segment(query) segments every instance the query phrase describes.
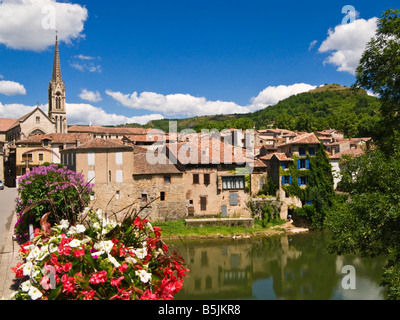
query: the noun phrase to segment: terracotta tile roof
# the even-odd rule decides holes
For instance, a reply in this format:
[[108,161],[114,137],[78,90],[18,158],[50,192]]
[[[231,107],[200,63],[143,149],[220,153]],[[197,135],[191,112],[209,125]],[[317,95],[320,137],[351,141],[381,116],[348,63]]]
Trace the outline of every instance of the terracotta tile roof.
[[73,133],[87,133],[102,134],[106,134],[131,135],[146,135],[148,131],[152,129],[138,128],[114,127],[91,126],[71,126],[68,128],[68,132]]
[[186,164],[228,164],[253,162],[252,155],[247,156],[245,148],[235,147],[227,143],[222,142],[218,139],[209,139],[208,145],[200,140],[187,142],[167,143],[167,147],[173,158],[179,159],[181,163]]
[[182,173],[175,165],[171,163],[164,153],[157,157],[157,159],[161,159],[161,163],[153,164],[149,163],[147,157],[147,153],[141,152],[143,153],[134,153],[134,157],[133,174],[136,175],[140,175],[163,174],[177,174]]
[[82,150],[87,149],[114,149],[112,148],[122,149],[120,148],[132,149],[132,146],[130,146],[124,145],[122,141],[118,139],[105,139],[97,138],[95,139],[90,140],[87,142],[82,144],[75,148],[76,149]]
[[337,160],[339,159],[344,155],[349,155],[355,157],[357,157],[362,155],[366,152],[361,148],[360,147],[356,148],[350,149],[334,154],[336,155],[332,155],[329,157],[333,160]]
[[294,144],[320,144],[320,142],[314,133],[306,133],[297,136],[293,139],[286,143],[279,145],[279,147]]
[[9,130],[18,120],[19,119],[14,119],[0,118],[0,132],[5,132]]
[[274,155],[279,161],[293,161],[293,159],[288,157],[287,157],[285,153],[273,153],[271,154],[270,154],[260,157],[261,160],[271,160]]
[[17,143],[30,143],[34,144],[36,143],[40,143],[44,140],[49,140],[53,143],[76,143],[77,139],[78,140],[82,143],[86,143],[88,141],[92,139],[92,135],[87,133],[55,133],[51,134],[43,135],[38,135],[17,141]]

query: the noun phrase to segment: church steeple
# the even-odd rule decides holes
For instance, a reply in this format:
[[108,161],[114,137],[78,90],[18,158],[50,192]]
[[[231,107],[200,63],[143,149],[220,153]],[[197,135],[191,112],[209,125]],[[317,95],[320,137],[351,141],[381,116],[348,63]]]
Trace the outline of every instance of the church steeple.
[[58,44],[58,36],[56,35],[55,49],[54,56],[53,68],[52,81],[57,82],[62,82],[61,70],[59,53]]
[[61,68],[59,52],[58,43],[58,36],[56,35],[55,47],[54,56],[52,77],[49,86],[49,118],[54,122],[55,128],[55,133],[67,133],[67,122],[65,100],[65,84],[62,79],[61,72]]

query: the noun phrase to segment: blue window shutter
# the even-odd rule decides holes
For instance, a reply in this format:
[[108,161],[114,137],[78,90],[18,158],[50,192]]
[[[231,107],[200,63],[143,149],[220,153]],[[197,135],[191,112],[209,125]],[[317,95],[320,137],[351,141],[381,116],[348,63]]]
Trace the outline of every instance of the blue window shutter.
[[299,176],[298,181],[298,185],[301,186],[301,178]]
[[306,161],[306,168],[309,169],[310,169],[310,161],[308,158]]
[[291,175],[289,179],[290,185],[292,185],[292,177]]
[[300,159],[297,159],[297,169],[300,169]]
[[283,161],[281,165],[282,169],[285,169],[285,163]]
[[285,183],[285,178],[286,177],[282,176],[282,185],[286,184]]

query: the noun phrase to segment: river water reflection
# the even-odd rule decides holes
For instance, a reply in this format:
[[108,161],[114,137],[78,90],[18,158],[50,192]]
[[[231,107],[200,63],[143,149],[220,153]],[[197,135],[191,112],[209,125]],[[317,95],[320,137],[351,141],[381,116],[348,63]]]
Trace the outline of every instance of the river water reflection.
[[[176,296],[176,300],[222,300],[226,299],[253,300],[298,300],[369,300],[386,299],[385,291],[379,284],[385,262],[385,258],[363,258],[353,255],[340,256],[332,255],[326,253],[329,234],[325,232],[312,233],[307,234],[287,235],[277,237],[242,239],[244,240],[187,240],[170,243],[185,259],[190,270],[190,277],[185,279],[184,289]],[[346,290],[342,288],[342,280],[346,275],[342,273],[342,268],[347,265],[355,266],[356,273],[356,290]]]

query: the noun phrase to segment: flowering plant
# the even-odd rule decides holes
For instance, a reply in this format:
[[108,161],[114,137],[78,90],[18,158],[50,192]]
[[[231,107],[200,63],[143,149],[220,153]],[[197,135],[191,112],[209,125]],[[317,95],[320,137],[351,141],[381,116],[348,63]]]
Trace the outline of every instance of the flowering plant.
[[22,245],[20,251],[23,261],[13,268],[17,278],[23,278],[22,283],[12,298],[18,300],[57,300],[61,299],[84,300],[112,300],[116,299],[127,300],[171,300],[178,291],[182,288],[183,278],[188,270],[182,266],[186,263],[175,251],[172,256],[168,256],[168,247],[161,239],[161,229],[150,224],[146,219],[141,219],[138,215],[125,217],[123,221],[119,223],[102,214],[100,210],[96,212],[85,208],[81,222],[71,226],[67,220],[63,220],[58,224],[51,228],[47,221],[48,213],[41,220],[42,229],[36,229],[34,239]]
[[35,168],[18,179],[18,192],[19,196],[16,201],[17,222],[15,226],[15,236],[20,243],[24,243],[28,240],[29,232],[29,224],[36,228],[40,228],[40,220],[45,213],[50,212],[49,222],[54,223],[58,222],[64,219],[75,222],[77,213],[81,212],[89,203],[92,189],[92,185],[86,182],[83,175],[70,170],[62,165],[51,164]]

